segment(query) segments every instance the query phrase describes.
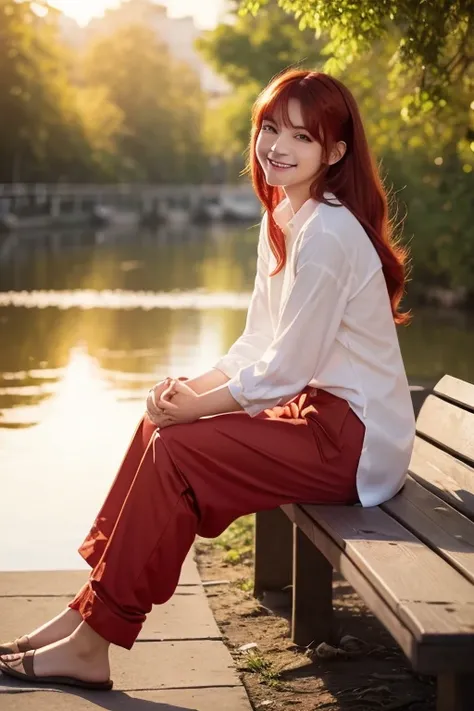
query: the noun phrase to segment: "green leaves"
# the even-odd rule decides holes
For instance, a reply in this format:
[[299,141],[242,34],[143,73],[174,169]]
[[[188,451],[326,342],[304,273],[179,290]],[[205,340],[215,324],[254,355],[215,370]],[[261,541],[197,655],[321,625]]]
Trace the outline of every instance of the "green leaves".
[[273,1],[263,4],[255,20],[251,14],[237,16],[234,24],[220,24],[216,29],[209,32],[199,41],[197,45],[203,56],[217,71],[221,73],[235,86],[253,82],[260,86],[265,85],[270,78],[290,65],[297,65],[303,63],[313,65],[322,64],[320,53],[323,43],[317,40],[313,29],[300,31],[296,23]]
[[[123,27],[102,36],[86,48],[85,55],[68,49],[62,43],[58,25],[59,13],[51,9],[44,0],[0,0],[0,98],[2,105],[0,116],[0,182],[16,181],[97,180],[193,181],[199,179],[206,168],[203,145],[204,101],[197,78],[192,69],[175,61],[146,23]],[[150,1],[150,12],[156,12],[156,5]]]
[[[375,40],[383,40],[390,34],[399,36],[398,54],[400,63],[405,69],[416,75],[417,80],[426,90],[434,101],[454,83],[463,82],[469,73],[472,88],[474,53],[474,0],[447,0],[412,2],[405,0],[398,2],[387,0],[339,0],[336,4],[325,0],[277,0],[279,6],[297,20],[301,29],[312,28],[320,36],[324,33],[329,39],[328,52],[331,56],[329,69],[342,71],[369,50]],[[249,11],[255,16],[268,4],[253,0],[242,0],[241,7],[243,12]]]
[[399,204],[398,220],[404,217],[404,238],[412,250],[414,266],[411,290],[422,296],[427,285],[473,289],[474,259],[474,81],[472,64],[467,61],[474,53],[466,13],[474,4],[474,0],[448,2],[420,2],[381,0],[341,0],[337,3],[318,0],[270,0],[265,3],[242,3],[248,14],[237,13],[234,24],[218,26],[201,44],[203,55],[236,87],[233,96],[214,110],[211,120],[220,127],[218,149],[227,155],[243,154],[248,143],[251,102],[275,74],[290,65],[323,70],[340,77],[354,93],[362,112],[370,145],[382,164],[388,190],[393,196],[393,215]]

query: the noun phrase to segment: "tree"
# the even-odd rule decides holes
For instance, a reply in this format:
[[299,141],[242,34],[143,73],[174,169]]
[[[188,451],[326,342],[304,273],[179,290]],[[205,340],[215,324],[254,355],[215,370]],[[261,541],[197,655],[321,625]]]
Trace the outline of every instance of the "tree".
[[74,93],[68,82],[67,59],[59,43],[57,33],[57,13],[48,10],[47,4],[43,2],[0,0],[0,95],[2,99],[2,110],[0,114],[0,181],[46,180],[69,171],[73,162],[79,169],[87,163],[87,147],[75,106]]
[[203,103],[198,79],[190,68],[176,62],[170,55],[166,46],[159,41],[153,30],[141,24],[121,26],[111,35],[98,37],[89,47],[84,64],[84,82],[89,87],[104,87],[113,104],[119,109],[123,117],[123,129],[118,138],[118,146],[125,163],[127,176],[151,182],[171,182],[198,179],[202,155],[201,134]]
[[89,148],[91,167],[91,177],[97,180],[104,180],[113,182],[124,172],[123,161],[120,151],[120,142],[124,132],[124,118],[123,113],[110,99],[107,89],[103,86],[77,87],[76,94],[76,105],[84,134]]
[[[299,21],[300,29],[312,28],[319,34],[327,34],[330,40],[324,51],[331,56],[330,63],[331,70],[342,69],[373,46],[374,42],[395,34],[399,39],[396,56],[400,67],[417,78],[418,100],[425,89],[432,99],[438,99],[445,89],[454,83],[463,82],[467,74],[472,87],[474,55],[474,0],[441,0],[433,1],[389,0],[340,0],[336,3],[319,0],[277,0],[280,6]],[[274,0],[242,0],[242,11],[255,14]]]
[[238,16],[238,3],[234,4],[235,21],[230,24],[221,24],[204,35],[197,43],[198,48],[206,60],[234,86],[252,83],[260,87],[266,84],[270,78],[287,67],[301,64],[312,65],[321,62],[321,51],[325,43],[316,39],[315,32],[311,30],[299,31],[297,23],[290,21],[281,8],[273,1],[262,8],[256,21],[251,15]]

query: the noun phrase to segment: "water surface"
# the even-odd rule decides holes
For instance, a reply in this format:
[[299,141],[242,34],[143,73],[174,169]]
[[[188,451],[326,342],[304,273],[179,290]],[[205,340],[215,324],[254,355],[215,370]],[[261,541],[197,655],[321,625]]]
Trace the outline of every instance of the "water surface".
[[[72,231],[23,234],[0,238],[0,532],[4,544],[0,549],[0,570],[77,568],[82,564],[75,551],[95,515],[143,409],[148,387],[167,375],[191,377],[208,370],[242,332],[255,273],[257,228],[190,227],[181,231]],[[474,332],[472,319],[463,314],[416,310],[413,325],[398,331],[409,378],[418,383],[432,382],[445,373],[474,381]]]

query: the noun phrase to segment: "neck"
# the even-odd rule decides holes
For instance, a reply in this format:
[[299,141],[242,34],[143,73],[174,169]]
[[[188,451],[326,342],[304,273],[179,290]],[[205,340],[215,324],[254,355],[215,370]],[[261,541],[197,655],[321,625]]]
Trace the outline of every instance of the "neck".
[[291,206],[293,214],[296,214],[307,200],[311,197],[309,191],[306,186],[292,186],[287,188],[283,187],[283,191]]

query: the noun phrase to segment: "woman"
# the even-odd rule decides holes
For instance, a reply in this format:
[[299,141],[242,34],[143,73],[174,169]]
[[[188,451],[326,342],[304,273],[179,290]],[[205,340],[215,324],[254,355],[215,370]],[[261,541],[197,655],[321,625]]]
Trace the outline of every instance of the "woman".
[[259,237],[256,281],[243,334],[212,370],[193,380],[165,380],[150,390],[147,407],[108,496],[80,552],[93,569],[89,580],[62,614],[26,636],[2,646],[0,668],[3,673],[36,683],[61,683],[99,689],[111,689],[108,649],[111,643],[131,648],[153,604],[162,604],[172,596],[178,582],[181,566],[196,535],[216,537],[239,516],[293,502],[375,506],[395,495],[403,485],[414,439],[414,414],[394,324],[409,320],[398,308],[405,284],[405,252],[391,237],[386,197],[369,151],[358,108],[348,89],[336,79],[319,72],[287,71],[272,81],[257,99],[253,113],[250,165],[255,190],[265,209]]

